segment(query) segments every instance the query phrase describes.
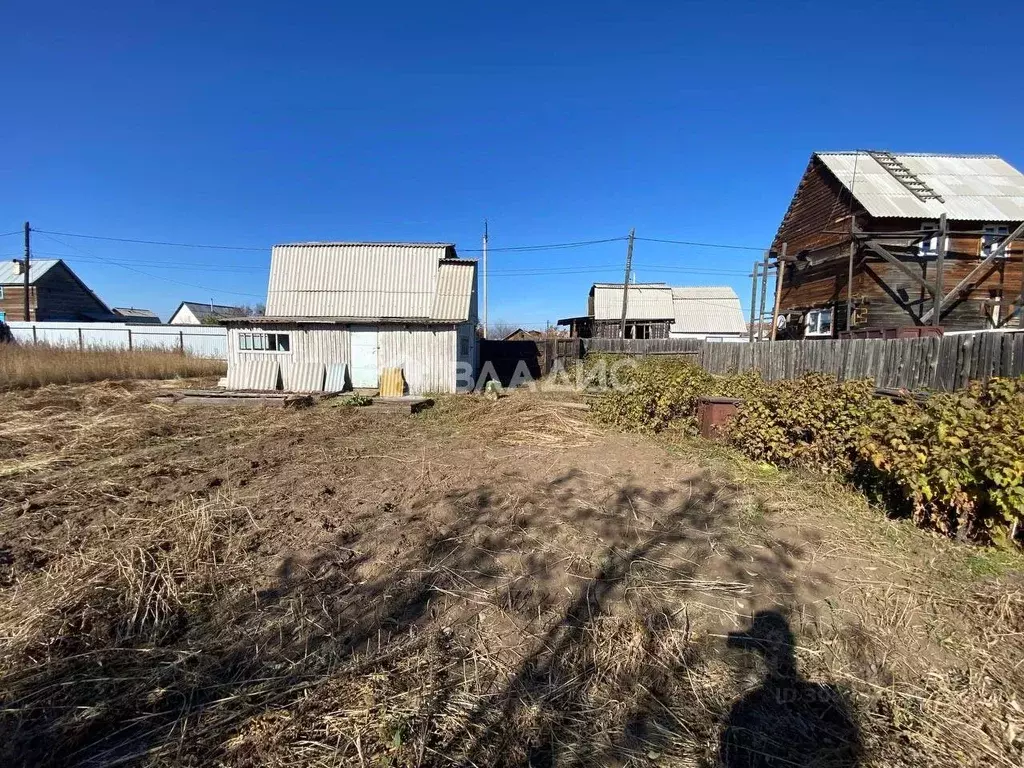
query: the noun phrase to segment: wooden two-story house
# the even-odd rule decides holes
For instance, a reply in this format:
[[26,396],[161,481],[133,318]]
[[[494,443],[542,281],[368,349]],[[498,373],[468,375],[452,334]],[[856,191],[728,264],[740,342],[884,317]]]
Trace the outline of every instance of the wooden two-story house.
[[1024,250],[1024,175],[996,155],[896,154],[880,151],[813,153],[771,247],[781,278],[776,324],[780,338],[831,337],[850,331],[931,327],[947,331],[1023,327],[1022,262]]
[[25,317],[25,278],[22,262],[15,260],[0,261],[0,320],[19,321],[28,319],[36,321],[96,321],[115,322],[124,320],[114,315],[104,302],[71,270],[63,260],[45,259],[32,259],[28,278],[29,316]]

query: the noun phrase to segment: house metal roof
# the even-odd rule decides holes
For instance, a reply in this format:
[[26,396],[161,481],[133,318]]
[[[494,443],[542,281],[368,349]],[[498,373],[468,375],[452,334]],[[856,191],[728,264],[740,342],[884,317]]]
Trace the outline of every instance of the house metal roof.
[[[629,285],[627,308],[627,320],[636,321],[671,320],[674,316],[671,287],[663,283],[638,283]],[[593,316],[595,320],[622,320],[623,284],[597,283],[592,286],[593,302]]]
[[331,318],[458,321],[470,320],[476,275],[475,262],[456,258],[454,246],[443,243],[308,243],[273,246],[266,312],[267,317]]
[[[13,260],[0,261],[0,285],[21,285],[24,281],[24,276],[19,270],[19,265]],[[30,266],[29,283],[33,284],[52,268],[61,262],[57,259],[30,259]]]
[[118,316],[134,320],[142,320],[152,322],[160,322],[159,316],[150,310],[137,308],[113,307],[111,309],[112,313]]
[[936,219],[944,212],[949,220],[971,221],[1024,221],[1024,174],[996,155],[893,154],[897,159],[944,200],[920,199],[865,151],[853,152],[820,152],[815,154],[866,210],[871,216],[920,219]]
[[671,332],[702,334],[742,334],[746,332],[746,324],[738,296],[731,287],[674,287],[671,289],[674,311],[674,320],[670,328]]
[[226,305],[218,305],[207,302],[199,302],[183,301],[171,316],[178,314],[182,307],[188,307],[197,320],[201,321],[208,317],[218,317],[216,318],[236,316],[242,313],[240,308],[236,306]]

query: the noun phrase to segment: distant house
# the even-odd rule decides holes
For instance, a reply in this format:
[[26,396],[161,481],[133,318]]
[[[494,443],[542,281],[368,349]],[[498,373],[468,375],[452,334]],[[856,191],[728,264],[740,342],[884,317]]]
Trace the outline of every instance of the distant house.
[[24,307],[25,290],[24,271],[20,261],[0,261],[0,320],[11,321],[34,320],[38,321],[109,322],[118,320],[105,303],[60,259],[32,259],[30,263],[29,280],[29,318],[25,318]]
[[470,385],[477,363],[477,316],[476,261],[458,258],[454,245],[439,243],[361,243],[329,242],[273,246],[265,317],[228,317],[228,387],[236,389],[303,391],[340,390],[347,387],[376,389],[383,370],[400,368],[409,394],[456,391],[460,385]]
[[[625,338],[632,339],[702,338],[740,338],[746,333],[746,327],[738,296],[729,287],[673,287],[663,283],[637,283],[629,286],[626,302],[626,319]],[[623,284],[598,283],[593,285],[589,294],[587,315],[561,319],[557,324],[570,326],[570,336],[585,338],[622,338]]]
[[565,331],[560,332],[553,328],[542,331],[541,330],[517,328],[517,329],[505,335],[501,340],[506,341],[540,341],[549,339],[566,338]]
[[151,311],[146,309],[115,307],[112,310],[113,314],[120,320],[126,323],[139,324],[160,324],[161,321],[158,315]]
[[183,301],[172,315],[169,321],[170,325],[198,325],[214,323],[224,318],[237,317],[247,314],[242,307],[223,305],[218,305],[210,303]]
[[895,154],[882,151],[813,153],[778,230],[772,247],[783,273],[779,312],[783,336],[832,338],[841,332],[934,325],[949,330],[1021,327],[1022,259],[1024,252],[1024,174],[994,155]]

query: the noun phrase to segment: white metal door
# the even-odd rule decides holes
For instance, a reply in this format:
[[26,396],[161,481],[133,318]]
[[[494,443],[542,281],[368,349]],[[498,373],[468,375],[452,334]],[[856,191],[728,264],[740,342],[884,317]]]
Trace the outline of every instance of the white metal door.
[[352,360],[351,369],[352,387],[357,388],[377,388],[379,383],[377,354],[378,346],[378,333],[376,327],[352,328],[350,335],[350,340]]

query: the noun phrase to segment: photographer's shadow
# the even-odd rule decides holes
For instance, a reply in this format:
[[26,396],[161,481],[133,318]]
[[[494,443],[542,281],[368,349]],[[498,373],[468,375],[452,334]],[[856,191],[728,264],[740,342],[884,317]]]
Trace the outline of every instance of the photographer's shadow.
[[817,768],[853,768],[858,765],[862,749],[858,730],[843,695],[833,686],[809,682],[800,678],[796,668],[794,637],[786,619],[777,611],[762,611],[753,617],[749,631],[729,633],[728,646],[762,653],[767,670],[763,683],[734,704],[722,731],[719,744],[719,760],[722,768],[773,768],[785,766],[813,766]]

